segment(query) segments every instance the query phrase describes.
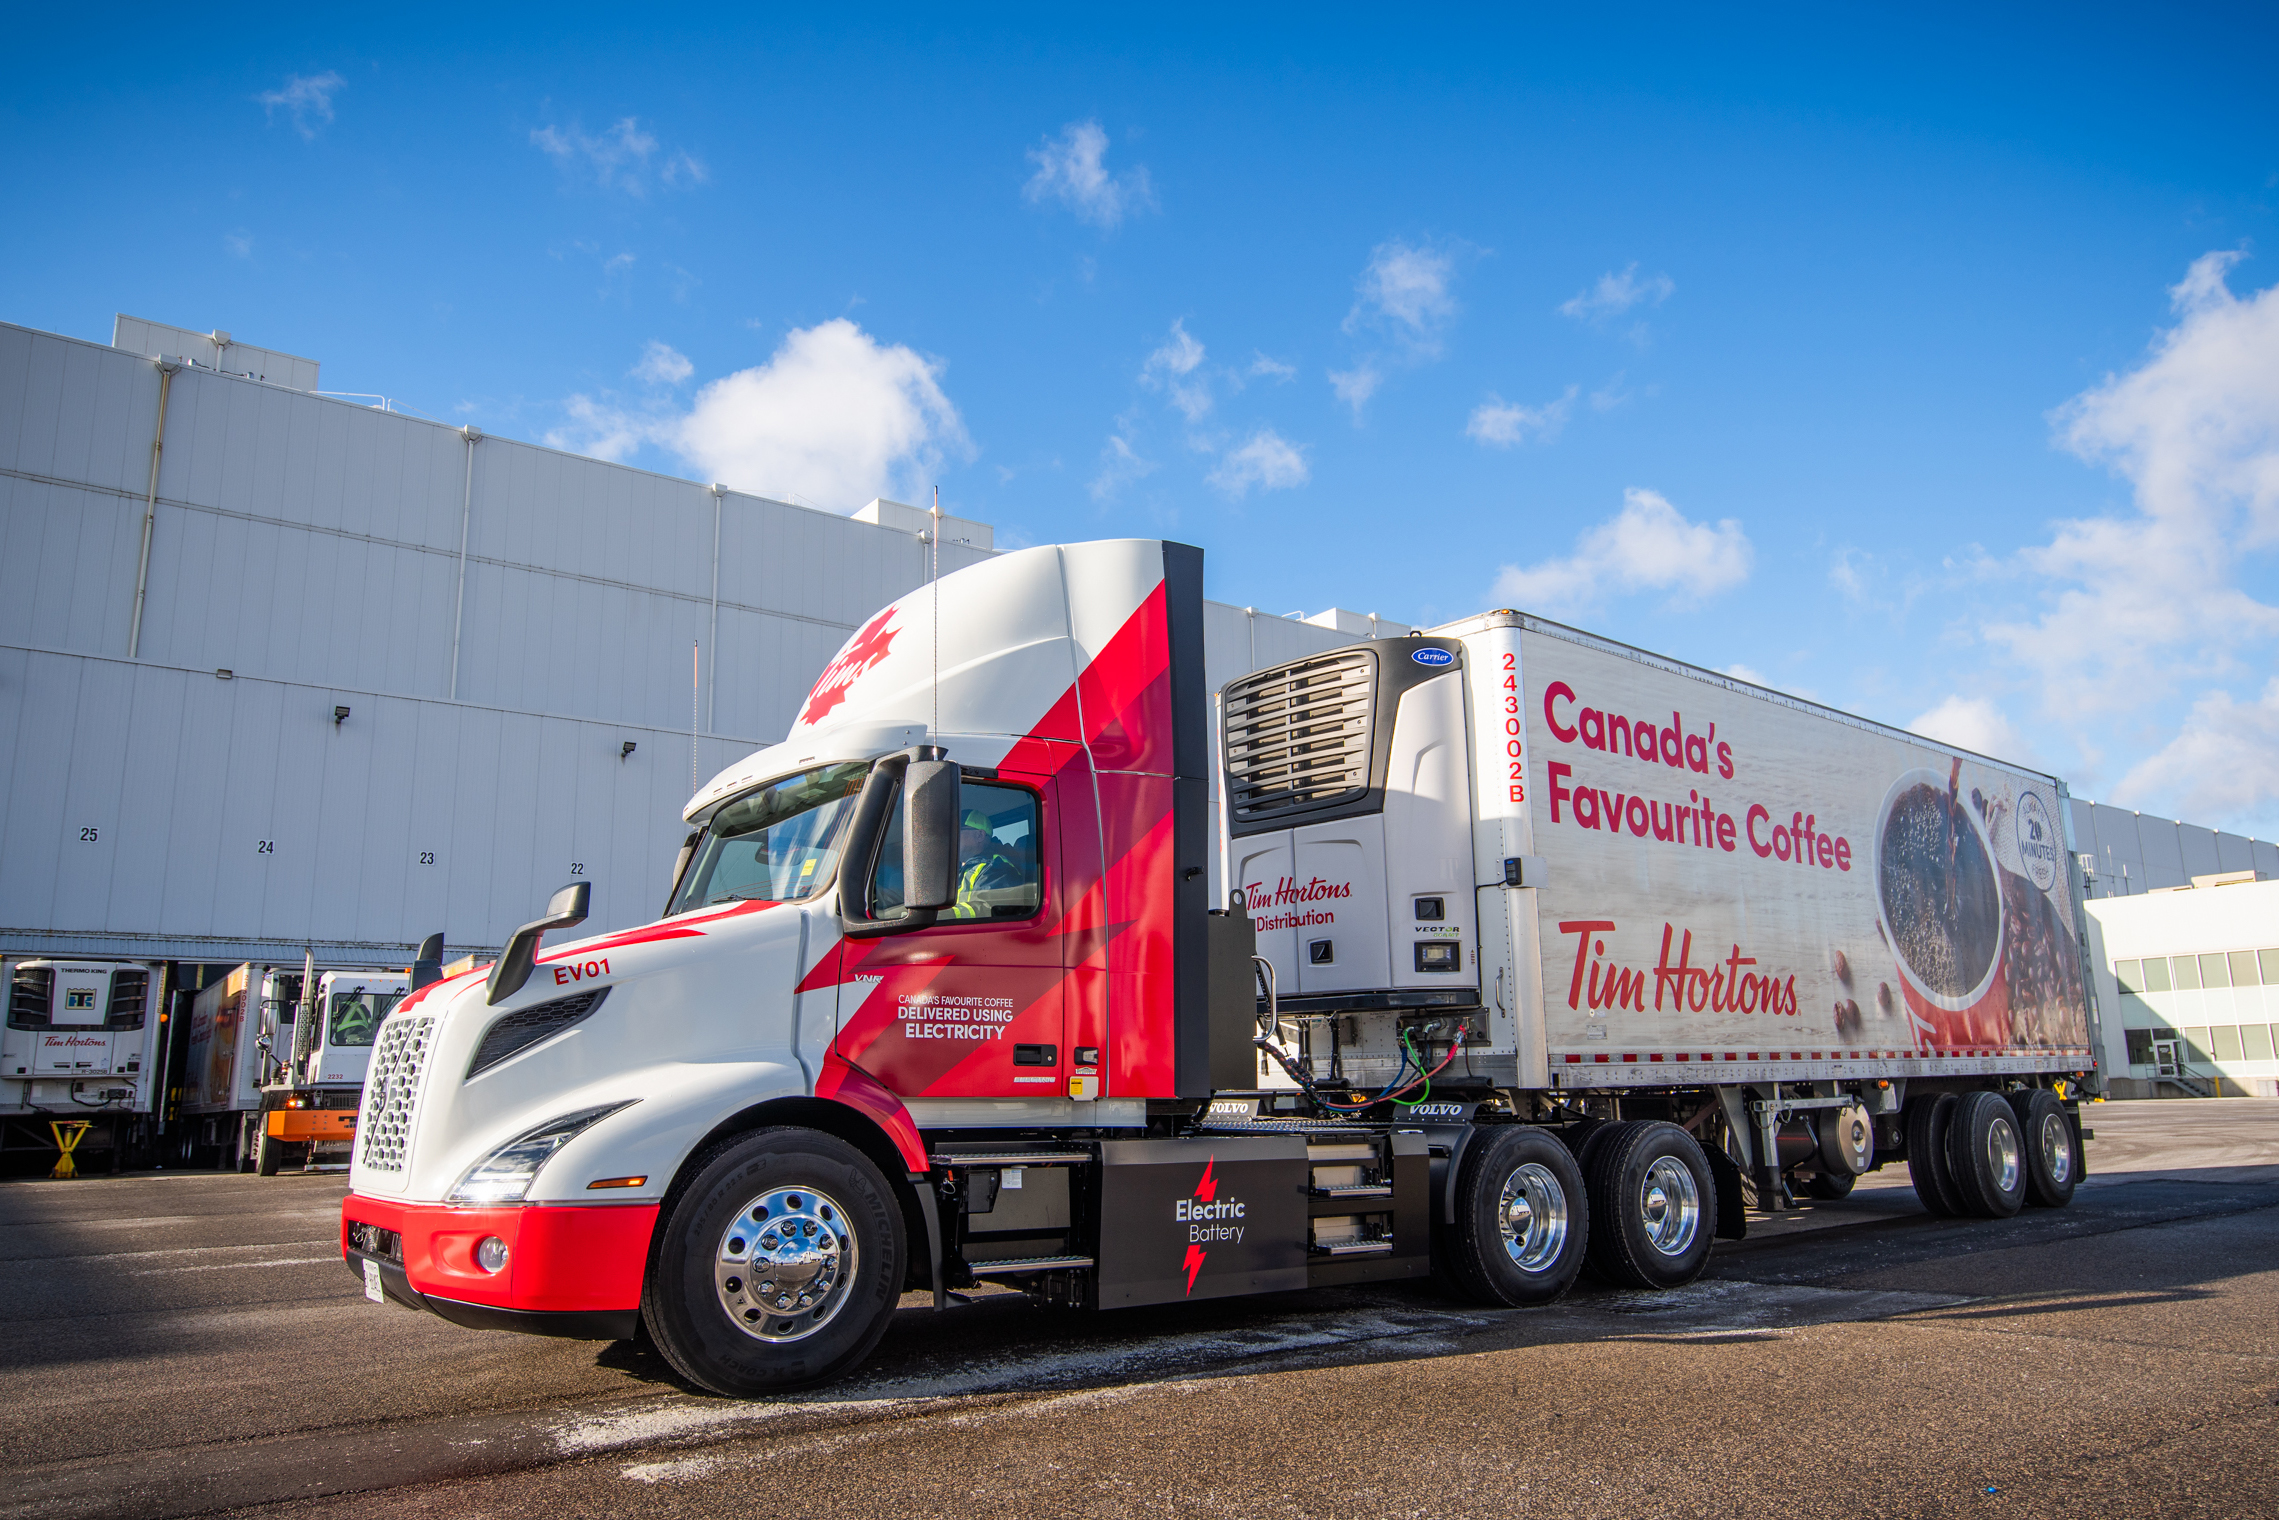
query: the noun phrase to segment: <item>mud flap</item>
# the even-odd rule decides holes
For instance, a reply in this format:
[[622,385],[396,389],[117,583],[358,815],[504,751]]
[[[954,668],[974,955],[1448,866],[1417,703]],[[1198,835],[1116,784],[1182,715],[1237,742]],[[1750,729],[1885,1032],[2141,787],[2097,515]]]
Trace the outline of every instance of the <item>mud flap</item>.
[[1717,1195],[1717,1219],[1715,1234],[1717,1238],[1739,1240],[1746,1236],[1747,1213],[1743,1190],[1743,1179],[1739,1167],[1725,1152],[1721,1146],[1705,1145],[1703,1149],[1715,1183]]

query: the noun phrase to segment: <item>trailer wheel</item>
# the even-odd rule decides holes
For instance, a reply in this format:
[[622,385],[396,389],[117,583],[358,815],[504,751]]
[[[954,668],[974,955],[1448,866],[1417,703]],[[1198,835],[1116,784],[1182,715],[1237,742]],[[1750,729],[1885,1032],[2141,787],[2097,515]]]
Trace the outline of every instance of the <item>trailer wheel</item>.
[[1555,1137],[1531,1126],[1499,1126],[1477,1138],[1466,1154],[1458,1188],[1456,1224],[1446,1237],[1449,1272],[1467,1296],[1483,1303],[1519,1307],[1552,1303],[1568,1290],[1584,1263],[1591,1222],[1581,1172],[1570,1150]]
[[1592,1233],[1589,1258],[1599,1273],[1618,1285],[1658,1289],[1677,1287],[1693,1281],[1706,1266],[1717,1217],[1715,1182],[1701,1147],[1691,1134],[1671,1122],[1646,1121],[1626,1124],[1592,1148],[1586,1183],[1596,1228]]
[[2027,1186],[2027,1164],[2016,1116],[2001,1094],[1982,1090],[1961,1095],[1946,1137],[1948,1165],[1965,1211],[1977,1218],[2009,1218],[2022,1208]]
[[2081,1171],[2073,1128],[2059,1099],[2047,1089],[2032,1089],[2012,1094],[2009,1101],[2016,1117],[2026,1159],[2026,1205],[2040,1207],[2063,1207],[2071,1202]]
[[1947,1136],[1958,1099],[1950,1092],[1910,1099],[1906,1105],[1907,1157],[1911,1180],[1923,1208],[1935,1217],[1953,1217],[1963,1212],[1960,1197],[1948,1166]]
[[1813,1175],[1807,1182],[1806,1190],[1811,1197],[1825,1201],[1838,1201],[1848,1197],[1856,1185],[1857,1177],[1849,1174],[1824,1172]]
[[692,1382],[721,1395],[747,1397],[823,1382],[850,1370],[876,1347],[896,1307],[904,1278],[905,1250],[901,1212],[883,1175],[860,1151],[835,1137],[803,1128],[777,1127],[741,1135],[712,1152],[662,1220],[642,1300],[642,1317],[666,1361]]
[[257,1134],[255,1145],[255,1172],[264,1177],[272,1177],[278,1174],[282,1158],[283,1143],[269,1134],[265,1123]]

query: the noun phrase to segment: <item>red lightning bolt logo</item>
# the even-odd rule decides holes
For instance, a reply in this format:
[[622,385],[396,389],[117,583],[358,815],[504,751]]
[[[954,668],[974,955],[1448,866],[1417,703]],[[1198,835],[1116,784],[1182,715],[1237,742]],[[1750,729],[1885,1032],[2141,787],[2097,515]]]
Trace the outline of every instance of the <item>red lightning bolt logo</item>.
[[[1187,1277],[1186,1292],[1191,1296],[1194,1284],[1207,1254],[1199,1244],[1190,1243],[1182,1264]],[[1198,1202],[1208,1203],[1215,1198],[1217,1187],[1215,1176],[1215,1155],[1206,1159],[1206,1166],[1193,1195]]]

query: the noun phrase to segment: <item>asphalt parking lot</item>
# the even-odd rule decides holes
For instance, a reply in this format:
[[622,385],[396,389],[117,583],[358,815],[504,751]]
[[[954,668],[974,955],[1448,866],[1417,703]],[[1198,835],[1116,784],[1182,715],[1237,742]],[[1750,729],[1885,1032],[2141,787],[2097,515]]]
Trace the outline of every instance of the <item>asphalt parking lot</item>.
[[636,1349],[467,1331],[405,1309],[370,1305],[333,1251],[338,1176],[146,1175],[0,1184],[0,1516],[180,1516],[227,1513],[405,1516],[1038,1516],[2279,1515],[2279,1100],[2096,1105],[2087,1179],[2071,1209],[1995,1223],[1935,1220],[1918,1210],[1902,1166],[1870,1178],[1850,1197],[1722,1244],[1700,1284],[1663,1296],[1584,1286],[1552,1310],[1490,1312],[1413,1289],[1336,1291],[1079,1318],[997,1295],[936,1315],[912,1301],[869,1367],[845,1385],[768,1403],[737,1404],[689,1393]]

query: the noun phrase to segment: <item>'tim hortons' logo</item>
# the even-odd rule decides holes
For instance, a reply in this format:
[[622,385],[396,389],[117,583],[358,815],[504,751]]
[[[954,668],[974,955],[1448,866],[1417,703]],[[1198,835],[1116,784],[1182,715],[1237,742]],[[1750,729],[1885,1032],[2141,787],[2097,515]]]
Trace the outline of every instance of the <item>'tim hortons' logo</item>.
[[817,723],[843,701],[855,680],[885,657],[898,630],[886,626],[897,609],[891,607],[876,615],[856,633],[825,668],[811,692],[797,722],[804,725]]
[[1207,1255],[1204,1242],[1240,1243],[1247,1226],[1229,1222],[1243,1219],[1246,1212],[1245,1204],[1233,1197],[1219,1198],[1214,1155],[1207,1158],[1205,1169],[1192,1196],[1178,1200],[1175,1206],[1175,1220],[1189,1224],[1188,1245],[1182,1267],[1186,1274],[1186,1293],[1191,1296],[1196,1279]]

